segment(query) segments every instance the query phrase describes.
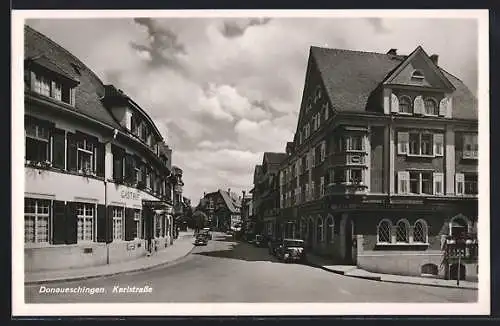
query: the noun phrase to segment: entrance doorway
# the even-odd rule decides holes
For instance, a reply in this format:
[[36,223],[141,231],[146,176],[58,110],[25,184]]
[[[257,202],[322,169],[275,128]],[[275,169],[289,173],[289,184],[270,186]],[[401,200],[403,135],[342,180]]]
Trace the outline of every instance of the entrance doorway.
[[349,217],[347,217],[344,227],[345,240],[344,253],[344,259],[346,264],[351,265],[357,265],[357,242],[355,238],[354,231],[354,224],[353,220]]

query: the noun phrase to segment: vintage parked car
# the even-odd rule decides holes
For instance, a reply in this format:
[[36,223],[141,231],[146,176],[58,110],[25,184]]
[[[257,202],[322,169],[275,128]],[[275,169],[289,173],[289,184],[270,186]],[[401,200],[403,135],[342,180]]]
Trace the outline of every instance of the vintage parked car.
[[197,234],[194,244],[196,246],[206,246],[208,243],[208,236],[204,234],[199,234],[198,236]]
[[305,244],[304,240],[296,239],[283,239],[282,243],[278,247],[276,250],[276,256],[281,260],[285,262],[305,262],[306,260]]
[[211,232],[210,233],[210,228],[203,228],[200,232],[199,234],[207,236],[209,240],[212,240],[213,238],[213,236]]
[[268,243],[267,241],[268,246],[268,250],[270,255],[276,256],[276,251],[278,247],[282,244],[282,239],[278,239],[280,238],[276,239],[268,239]]

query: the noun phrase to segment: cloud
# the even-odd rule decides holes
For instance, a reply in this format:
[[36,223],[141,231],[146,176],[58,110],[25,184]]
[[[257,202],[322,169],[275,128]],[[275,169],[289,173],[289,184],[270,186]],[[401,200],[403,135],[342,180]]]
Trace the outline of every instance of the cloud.
[[271,20],[271,18],[253,18],[249,19],[245,19],[229,20],[224,21],[220,30],[221,34],[227,38],[234,38],[243,36],[243,35],[247,29],[253,26],[259,26],[268,24]]
[[384,22],[382,18],[366,18],[367,22],[372,26],[376,33],[385,33],[390,32],[388,31],[390,30],[385,27]]
[[270,19],[242,18],[170,18],[106,19],[51,19],[31,20],[29,24],[61,45],[80,59],[105,81],[114,84],[132,98],[150,115],[173,150],[173,162],[184,170],[185,196],[197,201],[204,191],[231,188],[236,191],[251,189],[254,165],[260,163],[264,151],[284,152],[287,141],[292,141],[296,127],[310,47],[319,46],[385,53],[391,48],[397,48],[399,53],[408,54],[421,44],[428,54],[439,54],[440,66],[462,80],[474,91],[477,84],[477,25],[472,19],[459,19],[319,18],[274,18]]
[[148,18],[135,18],[134,22],[146,28],[148,35],[145,45],[134,42],[130,42],[130,46],[135,50],[136,50],[139,56],[153,67],[164,66],[171,67],[177,69],[183,69],[179,59],[179,56],[187,54],[184,45],[178,41],[178,35],[171,30],[164,26],[160,26],[154,19]]

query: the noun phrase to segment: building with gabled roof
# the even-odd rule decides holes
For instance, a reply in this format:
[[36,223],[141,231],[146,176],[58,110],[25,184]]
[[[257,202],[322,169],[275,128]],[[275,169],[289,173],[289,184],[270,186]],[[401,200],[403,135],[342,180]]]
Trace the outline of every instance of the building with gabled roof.
[[201,206],[203,206],[202,210],[206,211],[211,225],[216,229],[223,231],[234,229],[241,221],[241,199],[234,191],[233,193],[229,187],[227,190],[218,189],[217,191],[208,193],[205,192],[203,197],[200,201]]
[[448,277],[461,270],[461,275],[469,279],[477,279],[477,252],[471,248],[459,267],[456,261],[439,270],[443,257],[442,245],[447,238],[463,234],[473,234],[477,230],[478,210],[477,206],[478,182],[478,108],[476,98],[463,82],[439,66],[438,55],[428,55],[420,45],[409,55],[400,55],[395,48],[385,53],[378,53],[311,47],[295,136],[292,143],[286,145],[286,157],[279,167],[279,188],[280,192],[279,217],[267,221],[266,229],[272,230],[274,236],[303,238],[312,252],[331,259],[332,263],[353,264],[372,271],[410,275],[433,274],[437,277]]
[[134,259],[173,244],[173,184],[170,177],[172,170],[172,149],[168,146],[148,113],[122,91],[111,85],[105,85],[94,72],[76,57],[57,43],[26,25],[24,31],[24,47],[25,203],[24,207],[25,257],[24,265],[26,272],[87,267]]

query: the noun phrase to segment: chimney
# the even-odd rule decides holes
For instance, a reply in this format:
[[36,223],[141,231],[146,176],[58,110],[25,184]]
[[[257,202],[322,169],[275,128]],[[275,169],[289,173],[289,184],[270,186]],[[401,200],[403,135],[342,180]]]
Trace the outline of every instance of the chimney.
[[397,55],[397,49],[391,48],[393,49],[391,49],[386,53],[389,55],[395,55],[393,56]]
[[245,198],[246,191],[244,190],[242,191],[243,195],[243,198]]
[[205,191],[203,197],[206,197],[206,193]]
[[231,192],[231,188],[227,188],[229,189],[227,191],[229,195]]
[[436,54],[432,54],[430,57],[431,61],[436,65],[438,65],[438,57],[440,57]]

